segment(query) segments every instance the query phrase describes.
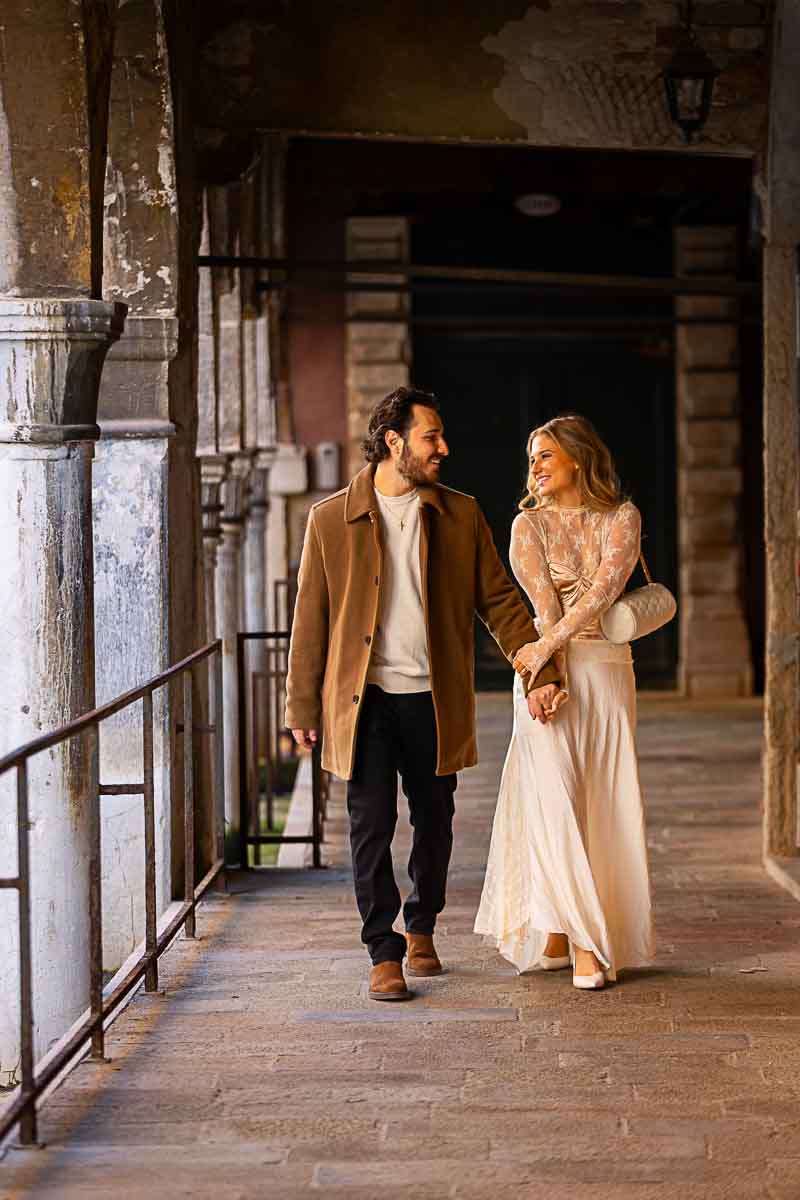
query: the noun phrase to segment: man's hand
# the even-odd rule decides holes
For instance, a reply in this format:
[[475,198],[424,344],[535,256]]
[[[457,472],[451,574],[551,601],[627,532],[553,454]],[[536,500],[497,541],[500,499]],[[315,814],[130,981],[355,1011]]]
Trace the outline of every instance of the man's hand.
[[528,709],[533,719],[545,724],[554,717],[558,709],[567,698],[567,693],[560,689],[559,684],[547,684],[539,688],[533,689],[527,696]]
[[293,729],[292,734],[297,745],[308,750],[312,749],[316,744],[318,740],[318,731],[315,729],[303,730],[305,729]]

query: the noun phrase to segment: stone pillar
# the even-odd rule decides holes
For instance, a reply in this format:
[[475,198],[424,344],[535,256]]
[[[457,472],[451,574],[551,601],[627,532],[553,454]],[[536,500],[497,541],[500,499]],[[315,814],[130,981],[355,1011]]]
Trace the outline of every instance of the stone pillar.
[[[753,686],[751,650],[741,596],[741,553],[737,536],[741,489],[737,301],[716,296],[686,296],[676,299],[678,323],[676,345],[680,578],[679,615],[680,628],[679,685],[684,695],[695,698],[725,698],[751,695]],[[736,278],[737,230],[733,227],[683,227],[675,231],[675,272],[678,277],[697,275]]]
[[[171,420],[170,371],[179,349],[178,294],[178,200],[175,179],[171,88],[160,0],[131,0],[119,10],[111,83],[108,155],[105,198],[104,278],[106,294],[129,304],[129,316],[124,335],[109,357],[100,392],[99,421],[102,436],[97,450],[93,488],[96,577],[96,635],[99,701],[108,700],[167,668],[174,659],[170,623],[170,596],[176,543],[182,531],[169,529],[170,444],[177,430]],[[108,796],[103,803],[104,953],[106,970],[116,969],[144,935],[144,850],[141,796]],[[171,795],[168,692],[156,694],[154,753],[156,828],[156,880],[159,912],[171,900]],[[141,713],[133,707],[110,720],[101,741],[101,772],[105,782],[117,783],[142,777]]]
[[[109,0],[83,6],[43,0],[34,8],[21,0],[3,3],[0,63],[0,608],[6,640],[0,697],[0,755],[94,707],[94,680],[91,473],[99,381],[108,345],[122,332],[124,307],[101,302],[102,201],[107,119],[107,90],[115,8]],[[91,772],[86,740],[80,739],[37,756],[30,765],[30,845],[35,1055],[39,1057],[82,1011],[88,999],[89,827]],[[18,902],[13,890],[3,890],[0,899],[0,1081],[7,1084],[19,1060]],[[16,814],[14,778],[0,780],[0,877],[16,874]]]
[[[122,332],[123,308],[93,300],[0,299],[0,381],[3,420],[0,424],[0,607],[6,639],[0,706],[0,756],[95,707],[91,509],[91,472],[98,384],[107,345]],[[58,747],[31,760],[29,779],[36,1057],[61,1035],[88,1003],[88,945],[91,766],[85,738]],[[0,1061],[4,1072],[18,1062],[17,896],[6,891],[0,909]],[[0,780],[0,876],[15,874],[16,818],[14,774]]]
[[[767,624],[765,708],[765,784],[764,847],[768,864],[777,856],[798,856],[798,722],[800,715],[798,688],[798,448],[800,439],[798,369],[798,321],[798,247],[800,243],[800,72],[796,69],[800,52],[800,8],[789,0],[778,0],[774,17],[774,40],[772,57],[769,147],[766,169],[764,272],[764,373],[765,512]],[[795,894],[800,895],[796,861],[793,874]]]
[[[221,535],[219,516],[221,509],[220,492],[227,470],[227,459],[218,454],[217,423],[216,340],[215,334],[212,278],[210,269],[204,268],[198,272],[198,335],[197,402],[198,413],[197,454],[201,464],[201,479],[203,526],[205,629],[207,641],[217,638],[216,597],[217,546]],[[202,198],[202,228],[200,246],[200,255],[210,255],[210,238],[207,197],[205,192]]]
[[221,539],[218,548],[215,597],[217,624],[217,636],[223,638],[223,688],[226,699],[224,734],[226,859],[238,862],[239,798],[238,726],[238,696],[236,650],[236,634],[240,628],[242,516],[243,502],[242,494],[243,482],[241,476],[230,472],[222,485],[223,507],[220,516]]
[[222,535],[220,517],[222,512],[221,491],[227,472],[227,460],[220,456],[216,458],[204,458],[201,463],[204,569],[204,587],[206,640],[214,640],[218,635],[218,625],[216,603],[218,547]]
[[250,495],[245,540],[245,619],[244,628],[249,631],[258,631],[266,629],[266,532],[269,507],[269,477],[272,455],[266,451],[258,454],[250,479]]
[[[347,382],[348,431],[347,470],[351,477],[364,465],[360,445],[365,432],[369,412],[378,400],[397,387],[409,385],[408,293],[395,293],[348,293],[347,304],[346,378]],[[346,252],[348,261],[364,260],[366,271],[370,261],[397,261],[399,267],[409,261],[409,235],[407,218],[352,218],[347,221]],[[405,277],[373,273],[349,277],[350,281],[402,283]]]

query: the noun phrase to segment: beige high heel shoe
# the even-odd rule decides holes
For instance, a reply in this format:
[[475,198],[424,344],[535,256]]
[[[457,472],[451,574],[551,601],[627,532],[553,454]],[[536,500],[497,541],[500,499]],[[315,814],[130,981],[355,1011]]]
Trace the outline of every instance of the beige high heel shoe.
[[589,975],[579,975],[573,974],[573,986],[579,989],[586,990],[599,990],[603,988],[605,984],[605,975],[603,971],[599,971]]
[[[605,984],[605,972],[601,969],[587,975],[579,975],[573,971],[573,986],[581,990],[599,990],[603,988]],[[592,955],[597,963],[596,955],[592,954]]]
[[569,966],[571,961],[569,955],[556,957],[541,955],[539,962],[542,969],[548,971],[564,969]]

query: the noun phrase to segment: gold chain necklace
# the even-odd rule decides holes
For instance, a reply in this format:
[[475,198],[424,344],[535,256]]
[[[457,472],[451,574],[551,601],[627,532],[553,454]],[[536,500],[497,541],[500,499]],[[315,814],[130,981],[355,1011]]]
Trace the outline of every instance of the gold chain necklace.
[[384,508],[384,512],[391,515],[393,519],[397,521],[401,532],[404,530],[407,517],[408,510],[413,502],[419,498],[416,492],[411,495],[406,503],[402,508],[402,515],[398,516],[393,510],[393,507],[387,503]]

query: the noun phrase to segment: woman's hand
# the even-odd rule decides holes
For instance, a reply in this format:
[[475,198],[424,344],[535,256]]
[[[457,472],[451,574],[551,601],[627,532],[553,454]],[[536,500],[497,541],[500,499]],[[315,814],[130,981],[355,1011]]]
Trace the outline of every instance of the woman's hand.
[[534,721],[539,720],[542,724],[546,724],[554,717],[561,706],[568,698],[568,694],[556,684],[548,684],[532,690],[527,697],[527,703],[529,712]]
[[521,647],[515,654],[512,665],[517,672],[521,674],[529,673],[534,681],[542,669],[549,656],[543,656],[541,651],[537,649],[538,642],[529,642]]

